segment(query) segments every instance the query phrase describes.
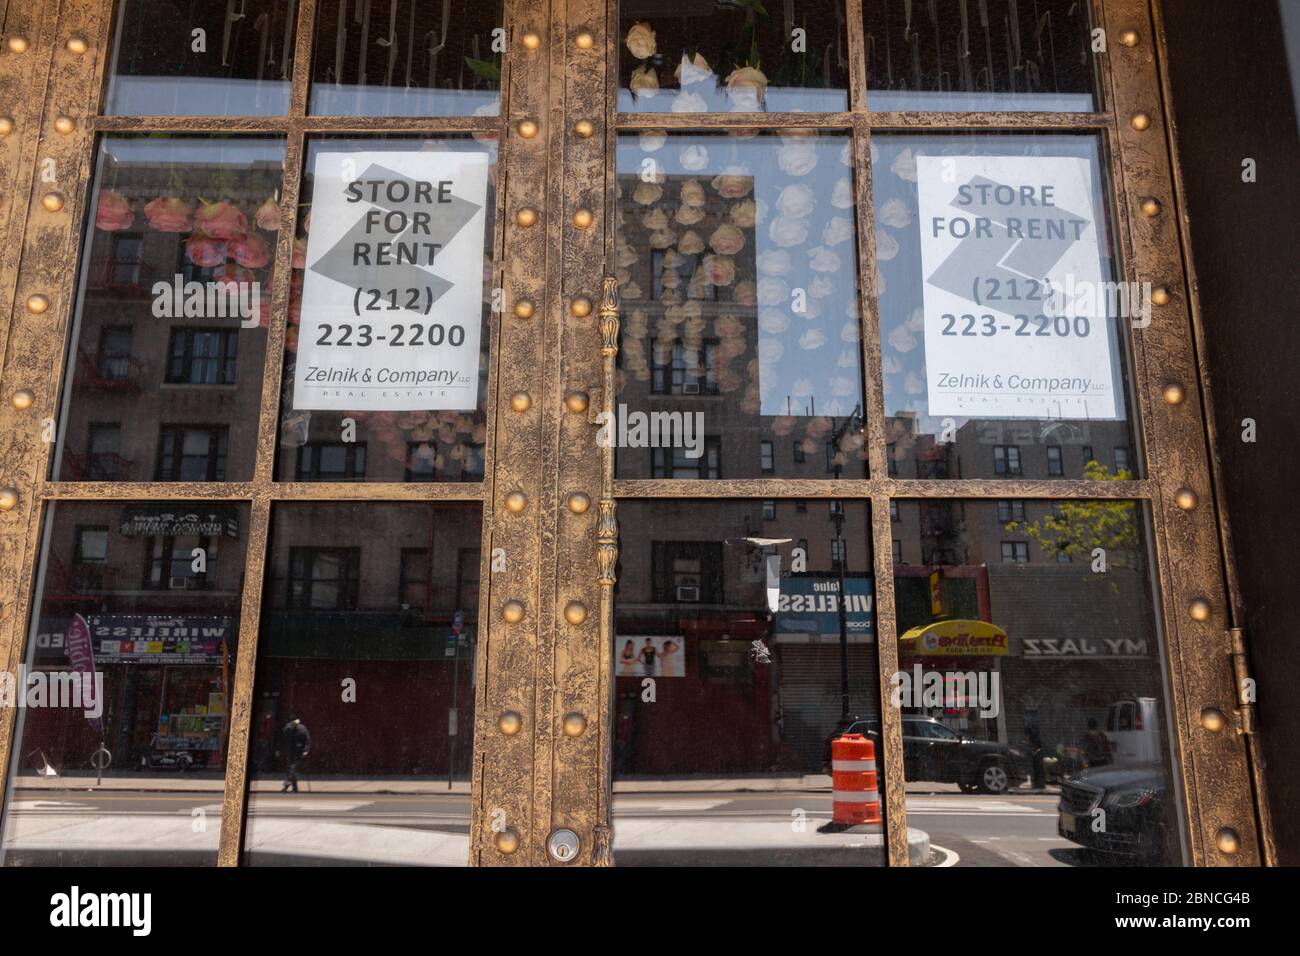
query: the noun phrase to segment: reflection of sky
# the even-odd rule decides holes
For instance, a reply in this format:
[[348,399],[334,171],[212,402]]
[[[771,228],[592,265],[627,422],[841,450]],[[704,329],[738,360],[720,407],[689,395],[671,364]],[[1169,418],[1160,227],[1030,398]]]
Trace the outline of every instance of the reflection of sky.
[[494,90],[458,90],[371,86],[348,84],[318,83],[313,85],[310,100],[310,112],[320,115],[404,116],[495,116],[498,112],[498,92]]
[[[642,148],[648,137],[634,134],[619,138],[618,163],[624,210],[663,208],[679,241],[689,228],[670,221],[677,210],[676,192],[666,193],[674,202],[641,207],[627,201],[644,161],[651,158],[670,182],[695,179],[712,202],[719,200],[714,178],[723,173],[748,179],[753,191],[726,202],[731,206],[751,198],[756,202],[755,227],[744,231],[747,245],[734,255],[737,282],[756,276],[757,307],[736,307],[750,341],[758,342],[761,415],[845,415],[861,404],[860,346],[850,139],[844,134],[787,136],[761,135],[748,138],[714,134],[675,134],[653,152]],[[807,310],[796,313],[792,293],[802,289]],[[700,234],[707,244],[715,224],[709,223]],[[730,301],[735,290],[723,290],[720,299]],[[638,255],[649,258],[650,248],[638,248]]]
[[896,111],[913,110],[936,111],[1025,111],[1092,112],[1094,101],[1091,93],[1022,92],[1018,93],[897,90],[873,90],[867,93],[868,109],[875,111]]
[[[939,434],[948,417],[959,427],[968,420],[952,416],[932,419],[927,413],[923,291],[915,157],[952,155],[1049,156],[1083,157],[1089,161],[1093,174],[1093,206],[1108,219],[1109,206],[1100,187],[1100,162],[1095,138],[1085,135],[936,135],[920,136],[883,134],[873,137],[873,204],[875,213],[878,289],[886,415],[914,412],[918,417],[917,434]],[[1115,263],[1109,258],[1111,234],[1107,228],[1100,233],[1102,259],[1100,271],[1103,281],[1112,281],[1116,274]],[[1126,417],[1122,362],[1112,361],[1118,418]],[[1113,357],[1117,352],[1117,322],[1106,322]]]
[[661,89],[648,96],[643,93],[636,95],[626,88],[619,89],[618,109],[623,112],[653,113],[664,112],[723,112],[760,110],[770,112],[837,112],[848,110],[847,90],[768,86],[760,106],[741,97],[733,98],[720,77],[714,76],[704,81],[692,84],[684,89]]
[[284,155],[284,140],[279,137],[238,137],[176,136],[165,138],[143,137],[114,137],[105,139],[102,144],[102,154],[118,164],[132,163],[237,166],[258,163],[282,163]]
[[260,116],[283,115],[287,112],[291,87],[287,80],[267,80],[171,76],[141,76],[117,75],[110,79],[106,112],[110,115],[247,115]]

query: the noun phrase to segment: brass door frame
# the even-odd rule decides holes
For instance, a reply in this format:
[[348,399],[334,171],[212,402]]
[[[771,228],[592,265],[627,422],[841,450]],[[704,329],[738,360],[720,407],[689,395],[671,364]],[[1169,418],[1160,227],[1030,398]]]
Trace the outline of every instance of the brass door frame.
[[[617,500],[631,498],[844,498],[872,502],[881,700],[898,665],[888,504],[892,498],[1087,498],[1139,500],[1150,504],[1190,860],[1197,865],[1255,864],[1265,859],[1250,786],[1252,770],[1241,735],[1202,726],[1204,707],[1233,713],[1237,700],[1227,635],[1232,619],[1206,436],[1209,413],[1196,351],[1169,128],[1161,87],[1157,22],[1147,0],[1093,0],[1096,19],[1108,38],[1101,76],[1102,111],[1082,114],[868,112],[860,79],[865,73],[862,0],[846,0],[851,81],[850,109],[840,114],[618,114],[617,9],[599,0],[508,0],[499,117],[392,119],[306,115],[316,0],[300,2],[289,115],[281,117],[99,117],[111,21],[108,0],[42,0],[8,6],[0,74],[0,112],[14,121],[0,142],[0,305],[6,308],[0,414],[0,485],[14,492],[0,516],[0,662],[14,673],[24,651],[44,506],[56,500],[217,499],[249,502],[251,511],[218,860],[229,867],[240,862],[246,806],[248,740],[271,503],[294,500],[475,501],[484,507],[480,642],[477,666],[470,863],[481,865],[551,865],[545,839],[556,828],[574,829],[581,841],[577,864],[611,864],[611,662]],[[916,480],[888,478],[875,285],[870,139],[875,132],[936,130],[1095,131],[1103,141],[1126,278],[1167,289],[1150,326],[1133,334],[1132,363],[1148,477],[1132,481]],[[613,480],[613,449],[597,449],[595,415],[612,407],[618,320],[616,288],[604,278],[614,239],[615,140],[620,130],[753,127],[849,130],[853,139],[870,479],[855,480]],[[492,319],[485,481],[430,485],[273,482],[272,475],[292,247],[305,135],[320,132],[496,133],[499,137],[495,262],[505,308]],[[42,426],[59,402],[79,243],[95,135],[102,131],[276,132],[286,137],[285,175],[254,478],[231,483],[51,482]],[[890,864],[907,864],[900,722],[896,709],[883,707],[884,779]],[[7,772],[15,720],[0,711],[0,766]],[[503,549],[506,570],[491,574],[494,549]],[[31,407],[11,399],[22,388],[34,393]],[[523,299],[536,305],[528,319],[513,309]],[[56,182],[42,181],[47,159],[55,162]],[[15,35],[28,41],[22,52],[7,46]]]

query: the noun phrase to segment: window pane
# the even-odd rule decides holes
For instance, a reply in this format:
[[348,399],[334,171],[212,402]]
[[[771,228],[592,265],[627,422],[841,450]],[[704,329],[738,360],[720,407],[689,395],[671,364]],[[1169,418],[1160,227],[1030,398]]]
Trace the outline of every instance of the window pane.
[[863,4],[867,65],[868,106],[874,111],[903,110],[951,111],[972,110],[1091,111],[1094,107],[1095,70],[1088,3],[1077,0],[978,0],[930,0],[926,5],[908,0],[871,0]]
[[478,504],[293,503],[276,506],[272,512],[250,748],[251,773],[245,853],[252,865],[467,865],[470,801],[481,511]]
[[502,24],[501,1],[481,3],[470,0],[412,0],[404,9],[395,2],[386,5],[332,0],[322,0],[317,10],[310,111],[317,114],[379,116],[497,115],[502,55],[492,48]]
[[[25,706],[18,710],[0,857],[9,866],[215,865],[228,734],[227,719],[236,662],[248,505],[220,502],[63,502],[49,505],[32,620],[21,671]],[[165,573],[155,574],[155,555],[169,555]]]
[[[1129,388],[1129,328],[1151,317],[1150,286],[1116,281],[1124,274],[1113,242],[1099,144],[1091,134],[979,135],[873,136],[873,194],[884,388],[891,473],[903,478],[1106,478],[1106,468],[1087,465],[1085,446],[1133,443]],[[1060,469],[1050,468],[1046,448],[1059,446]]]
[[296,468],[299,448],[308,443],[365,446],[348,481],[479,481],[483,478],[496,164],[495,138],[458,136],[429,140],[395,136],[380,138],[321,138],[308,142],[286,336],[277,465],[278,480],[339,480]]
[[106,109],[109,114],[146,115],[275,115],[287,112],[294,46],[295,4],[284,0],[243,0],[238,4],[224,0],[203,0],[185,5],[166,0],[118,0]]
[[[705,460],[709,440],[719,445],[718,472],[683,477],[751,478],[764,476],[824,478],[865,476],[864,414],[850,139],[845,134],[669,134],[653,130],[619,137],[616,267],[622,298],[617,415],[606,433],[615,446],[619,478],[654,478],[655,453],[672,446],[696,463]],[[661,375],[661,357],[677,351],[707,368],[706,377]],[[792,451],[798,445],[805,453],[801,462]]]
[[[894,564],[900,670],[893,683],[904,720],[904,760],[910,822],[968,865],[1081,865],[1095,859],[1112,865],[1177,864],[1185,859],[1175,774],[1164,650],[1150,565],[1148,518],[1143,505],[1126,501],[1024,501],[1022,520],[1004,521],[994,501],[902,500],[900,507],[904,559]],[[922,739],[945,729],[956,733],[938,746]]]
[[[100,141],[83,257],[53,473],[55,480],[246,480],[252,477],[272,281],[272,256],[280,214],[275,198],[281,185],[283,140],[264,137],[109,136]],[[226,337],[243,339],[238,370],[231,364],[228,375],[203,373],[195,352],[196,321]],[[118,427],[118,447],[111,457],[86,454],[92,424]],[[117,267],[123,254],[133,263],[128,278]],[[120,240],[132,235],[137,239],[124,250]]]
[[[832,824],[831,739],[842,732],[860,733],[878,745],[879,705],[869,510],[867,502],[844,502],[838,517],[821,506],[801,514],[782,504],[773,520],[764,520],[764,501],[633,500],[619,503],[620,544],[614,645],[615,705],[613,734],[615,851],[620,866],[773,864],[883,865],[881,825],[867,822],[839,832]],[[923,858],[926,850],[914,840],[912,852]],[[846,559],[837,566],[834,555],[841,546]]]
[[848,43],[843,4],[835,0],[790,0],[782,6],[757,3],[718,4],[708,0],[686,0],[673,4],[670,11],[652,0],[623,0],[619,5],[620,110],[626,112],[837,111],[848,109]]

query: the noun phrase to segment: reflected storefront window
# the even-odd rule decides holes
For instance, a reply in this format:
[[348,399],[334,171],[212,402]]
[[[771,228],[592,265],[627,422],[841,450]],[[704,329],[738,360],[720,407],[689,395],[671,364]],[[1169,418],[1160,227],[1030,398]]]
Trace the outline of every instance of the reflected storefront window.
[[497,114],[504,35],[501,0],[479,4],[468,0],[409,0],[382,5],[349,3],[345,0],[324,0],[317,6],[310,111],[316,114],[364,116],[493,116]]
[[620,137],[615,264],[622,306],[616,421],[608,428],[620,478],[824,478],[865,476],[864,412],[851,141],[846,134],[793,131],[780,135],[741,131],[723,134],[681,134],[650,130]]
[[933,0],[924,5],[907,0],[872,0],[863,4],[868,96],[868,107],[875,111],[912,110],[941,111],[1091,111],[1094,107],[1096,37],[1092,34],[1088,3],[1071,0]]
[[69,369],[52,478],[66,481],[243,481],[252,477],[271,292],[284,145],[277,137],[111,136],[100,141],[68,363]]
[[283,372],[276,477],[281,481],[478,482],[484,477],[496,174],[496,140],[490,135],[429,140],[406,137],[313,139],[308,146],[294,254]]
[[848,41],[844,5],[834,0],[792,0],[780,7],[754,2],[716,4],[707,0],[691,0],[668,7],[645,0],[623,0],[618,4],[620,84],[618,106],[623,112],[671,112],[842,111],[848,108]]
[[284,115],[288,109],[295,42],[296,4],[291,0],[249,0],[179,4],[173,0],[117,0],[105,113],[120,115]]
[[1142,329],[1152,318],[1152,285],[1125,282],[1112,238],[1099,144],[1094,137],[1060,134],[878,135],[872,141],[875,240],[889,475],[902,478],[1091,479],[1142,476],[1131,411],[1129,327]]
[[250,786],[245,861],[255,865],[467,865],[480,567],[481,506],[474,504],[291,503],[273,508],[250,742]]
[[248,506],[240,502],[60,502],[49,506],[32,624],[16,689],[19,705],[0,852],[4,865],[213,865],[216,858],[247,536]]
[[899,668],[892,685],[901,714],[910,825],[928,831],[932,843],[969,865],[1177,864],[1183,860],[1181,814],[1173,770],[1169,699],[1142,506],[1129,501],[1005,501],[899,500],[893,517]]
[[614,644],[615,698],[613,736],[615,852],[620,865],[685,865],[762,864],[883,865],[882,837],[878,823],[842,830],[832,825],[831,741],[839,732],[879,714],[869,507],[864,501],[782,500],[638,500],[619,503],[620,545]]

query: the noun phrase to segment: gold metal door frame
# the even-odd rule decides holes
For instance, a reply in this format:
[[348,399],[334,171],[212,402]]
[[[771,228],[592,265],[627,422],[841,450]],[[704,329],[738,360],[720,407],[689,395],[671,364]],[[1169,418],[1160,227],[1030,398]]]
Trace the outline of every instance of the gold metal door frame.
[[[477,664],[470,863],[481,865],[548,865],[547,835],[563,826],[580,836],[579,864],[611,864],[610,744],[616,500],[627,498],[801,497],[868,500],[872,503],[881,700],[898,665],[888,513],[891,498],[1129,498],[1150,504],[1190,858],[1197,865],[1251,865],[1271,857],[1258,829],[1244,738],[1201,718],[1206,707],[1232,714],[1238,706],[1228,633],[1233,621],[1206,440],[1209,415],[1196,348],[1167,113],[1161,90],[1158,23],[1146,0],[1093,0],[1096,21],[1106,32],[1099,113],[867,112],[861,0],[846,0],[851,77],[848,112],[620,115],[616,107],[619,31],[616,5],[595,0],[507,0],[500,116],[403,119],[306,115],[316,0],[301,0],[289,114],[280,118],[99,117],[111,21],[109,0],[44,0],[7,6],[0,71],[0,131],[0,304],[6,308],[0,414],[0,486],[12,491],[0,516],[0,665],[14,672],[23,655],[44,505],[61,499],[221,499],[250,502],[251,514],[218,860],[236,866],[242,851],[249,729],[271,503],[292,500],[453,500],[482,502],[481,644]],[[869,138],[877,131],[1095,131],[1103,140],[1126,278],[1169,290],[1149,327],[1133,335],[1133,370],[1148,477],[1134,481],[914,480],[887,477],[876,289]],[[613,450],[595,445],[595,414],[611,408],[618,321],[616,288],[604,278],[614,238],[615,141],[620,129],[757,127],[850,130],[856,162],[858,263],[870,474],[865,480],[613,480]],[[493,317],[484,482],[420,485],[273,482],[272,473],[292,247],[305,136],[313,132],[497,133],[500,151],[494,248],[504,309]],[[50,482],[42,422],[57,413],[77,258],[94,138],[101,131],[278,132],[286,137],[285,175],[254,478],[232,483]],[[884,783],[891,865],[907,864],[899,712],[883,707]],[[0,767],[8,768],[15,720],[0,711]],[[493,550],[504,552],[506,570],[491,574]],[[55,162],[56,182],[41,179],[47,159]],[[30,389],[31,405],[13,396]]]

